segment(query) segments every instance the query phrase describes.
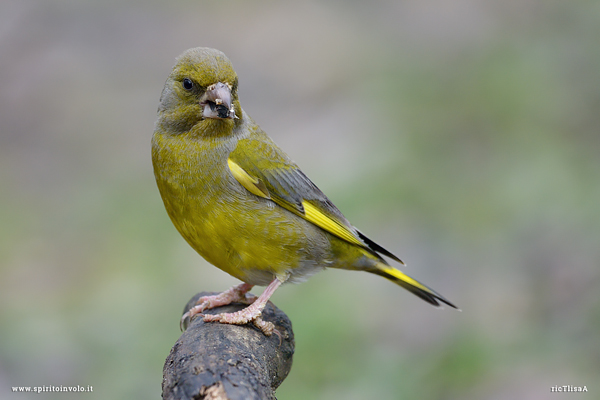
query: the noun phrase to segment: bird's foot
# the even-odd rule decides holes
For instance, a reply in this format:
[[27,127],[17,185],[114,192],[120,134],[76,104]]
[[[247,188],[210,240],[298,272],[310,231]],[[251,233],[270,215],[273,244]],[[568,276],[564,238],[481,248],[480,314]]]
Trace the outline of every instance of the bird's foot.
[[[242,325],[251,322],[267,336],[269,336],[274,332],[279,336],[281,342],[281,336],[272,323],[262,320],[261,316],[262,312],[271,296],[282,282],[276,277],[267,287],[259,297],[247,293],[254,286],[246,283],[235,286],[220,294],[215,296],[206,296],[199,299],[197,305],[184,314],[181,320],[181,326],[184,326],[187,320],[198,314],[202,315],[204,322],[217,322],[231,324]],[[245,308],[236,312],[231,313],[209,314],[200,314],[205,310],[216,307],[229,304],[235,302],[240,302],[249,305]]]
[[[258,298],[255,298],[249,306],[241,310],[232,313],[210,314],[203,314],[203,318],[204,322],[216,322],[240,325],[251,322],[267,336],[271,336],[275,332],[279,337],[281,343],[281,334],[275,328],[273,323],[262,320],[261,316],[262,312],[271,296],[282,283],[278,278],[275,278]],[[253,286],[243,284],[231,289],[238,289],[245,297],[247,292]]]
[[261,318],[262,308],[256,302],[243,309],[232,313],[210,314],[204,314],[203,317],[204,322],[217,322],[229,324],[242,325],[251,322],[267,336],[271,336],[274,331],[279,337],[280,335],[273,323],[265,321]]
[[191,321],[194,316],[201,313],[206,310],[230,304],[236,302],[246,304],[251,304],[256,301],[257,297],[249,292],[253,286],[245,283],[242,283],[216,295],[206,296],[200,297],[194,306],[183,315],[180,322],[180,328],[183,330],[187,320]]

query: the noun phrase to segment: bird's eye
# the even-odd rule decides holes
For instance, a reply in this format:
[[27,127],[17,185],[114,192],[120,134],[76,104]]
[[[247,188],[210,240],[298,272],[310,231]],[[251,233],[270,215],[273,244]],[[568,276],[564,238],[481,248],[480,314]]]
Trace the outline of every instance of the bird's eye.
[[185,90],[191,90],[193,87],[193,81],[191,79],[187,78],[185,78],[182,83]]

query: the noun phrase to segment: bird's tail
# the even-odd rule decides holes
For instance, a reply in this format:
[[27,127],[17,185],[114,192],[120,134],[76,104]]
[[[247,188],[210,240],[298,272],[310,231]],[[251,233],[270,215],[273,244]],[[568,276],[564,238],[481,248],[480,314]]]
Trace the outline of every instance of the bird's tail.
[[459,309],[448,300],[441,295],[425,285],[408,276],[399,270],[381,262],[377,262],[376,268],[368,271],[381,276],[397,284],[429,303],[437,307],[441,306],[439,302],[440,301],[456,309]]

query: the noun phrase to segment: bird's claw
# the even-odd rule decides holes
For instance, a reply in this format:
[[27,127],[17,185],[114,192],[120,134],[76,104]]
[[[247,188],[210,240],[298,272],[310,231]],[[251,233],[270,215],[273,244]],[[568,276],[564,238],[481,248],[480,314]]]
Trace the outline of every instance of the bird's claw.
[[267,336],[271,336],[274,332],[277,334],[281,342],[282,338],[280,333],[272,322],[264,321],[261,316],[261,314],[255,315],[250,315],[242,312],[246,309],[233,313],[209,314],[203,314],[202,317],[204,322],[216,322],[229,324],[242,325],[252,322],[261,332]]
[[258,296],[248,292],[253,286],[244,283],[233,287],[223,292],[216,295],[203,296],[198,299],[195,306],[188,310],[182,317],[180,321],[180,328],[183,332],[187,327],[186,320],[192,321],[193,317],[206,310],[234,303],[240,303],[249,305],[255,302]]
[[[272,323],[262,320],[261,315],[264,308],[269,298],[276,289],[283,283],[276,277],[267,287],[260,297],[248,293],[252,285],[244,283],[231,288],[217,295],[201,297],[194,306],[183,315],[180,322],[180,327],[185,328],[187,320],[192,320],[194,316],[200,314],[205,322],[216,322],[229,324],[242,325],[251,322],[262,332],[267,336],[271,336],[274,331],[280,338],[281,345],[281,336]],[[249,304],[247,307],[232,313],[208,314],[202,314],[205,310],[221,306],[230,304],[236,302]]]

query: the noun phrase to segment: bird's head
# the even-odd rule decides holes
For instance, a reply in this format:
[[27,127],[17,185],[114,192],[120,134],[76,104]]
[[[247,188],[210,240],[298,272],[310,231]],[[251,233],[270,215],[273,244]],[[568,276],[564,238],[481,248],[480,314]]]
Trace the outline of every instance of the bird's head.
[[231,63],[224,53],[210,48],[194,48],[188,50],[178,57],[172,72],[166,82],[161,96],[159,108],[159,123],[166,124],[168,128],[177,132],[184,132],[199,124],[203,124],[205,129],[211,130],[232,127],[236,120],[242,114],[237,93],[238,79]]

